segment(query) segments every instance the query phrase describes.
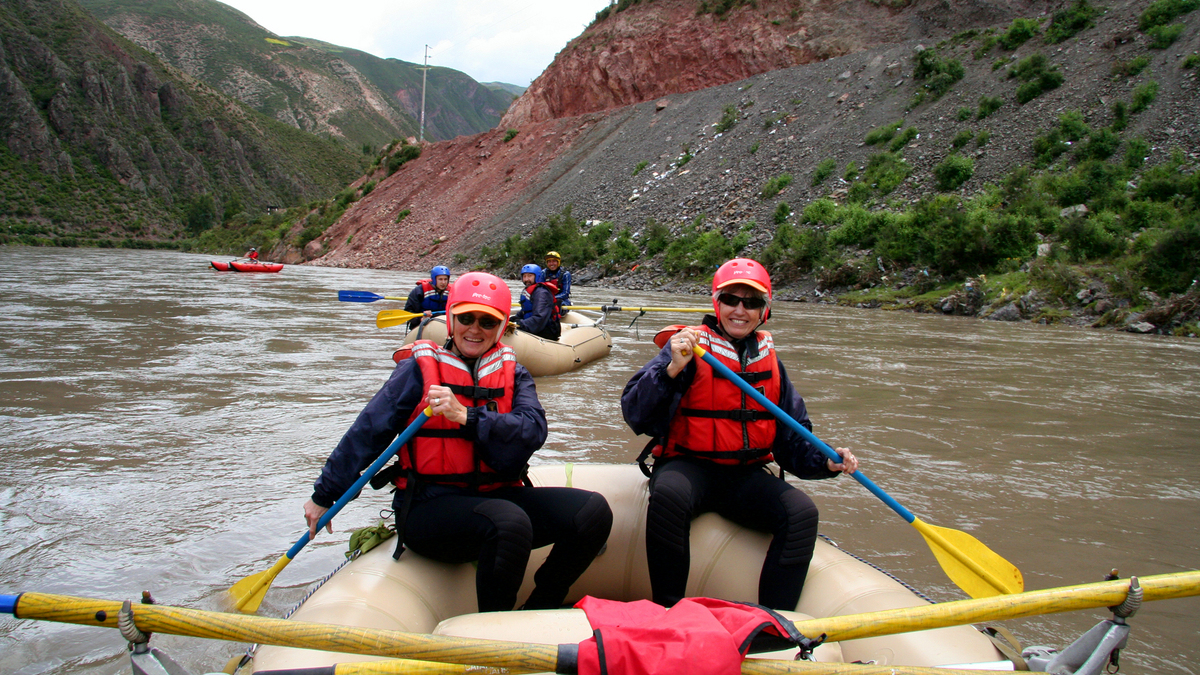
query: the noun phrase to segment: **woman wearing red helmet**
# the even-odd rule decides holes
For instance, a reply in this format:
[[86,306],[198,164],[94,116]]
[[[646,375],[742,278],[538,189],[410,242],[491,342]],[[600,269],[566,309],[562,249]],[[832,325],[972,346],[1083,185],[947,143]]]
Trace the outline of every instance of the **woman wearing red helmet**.
[[547,423],[530,374],[517,362],[513,350],[499,341],[507,326],[512,299],[505,281],[489,274],[475,272],[462,275],[451,288],[447,306],[448,339],[444,347],[426,339],[414,342],[411,358],[400,361],[385,385],[366,406],[329,457],[303,510],[312,537],[320,517],[356,482],[361,474],[428,405],[434,414],[398,454],[398,460],[370,481],[375,489],[394,483],[393,507],[397,515],[397,559],[406,547],[433,560],[455,563],[478,561],[476,580],[479,611],[513,610],[531,549],[555,544],[535,576],[536,586],[523,605],[530,609],[559,608],[573,582],[583,573],[605,543],[612,523],[612,513],[602,494],[571,488],[527,487],[523,482],[529,458],[547,439]]
[[690,562],[689,545],[690,520],[709,510],[751,529],[774,534],[759,579],[759,604],[774,609],[793,610],[797,605],[814,549],[818,522],[817,508],[809,497],[769,471],[766,466],[774,460],[785,471],[803,479],[822,479],[857,470],[857,458],[846,448],[837,448],[842,461],[836,464],[798,436],[692,353],[699,344],[807,428],[812,429],[803,400],[793,387],[774,349],[773,336],[760,328],[769,318],[772,292],[769,274],[757,261],[741,258],[725,262],[714,275],[712,287],[715,316],[705,316],[701,327],[674,327],[655,338],[663,350],[633,376],[621,396],[624,418],[634,432],[654,438],[639,462],[652,453],[655,458],[650,484],[646,547],[654,602],[670,607],[685,596]]

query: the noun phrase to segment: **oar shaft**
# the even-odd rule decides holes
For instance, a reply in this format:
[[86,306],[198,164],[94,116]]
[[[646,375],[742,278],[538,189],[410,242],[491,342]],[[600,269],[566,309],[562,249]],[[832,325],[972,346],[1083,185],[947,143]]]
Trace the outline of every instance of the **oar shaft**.
[[[983,622],[1007,620],[1040,615],[1116,606],[1127,598],[1130,582],[1129,578],[1110,581],[966,600],[852,615],[814,619],[796,622],[796,627],[805,635],[814,637],[826,633],[829,641],[841,641]],[[1137,578],[1147,601],[1200,596],[1200,570]]]
[[[436,662],[509,668],[510,672],[559,672],[558,646],[448,637],[267,618],[156,605],[133,605],[135,624],[141,631],[336,652],[408,658]],[[1130,580],[1126,579],[985,598],[796,622],[802,634],[815,637],[825,632],[829,641],[842,641],[959,625],[1113,606],[1126,600]],[[121,602],[39,593],[0,596],[0,611],[19,618],[116,628]],[[1138,578],[1146,602],[1200,595],[1200,570]],[[805,672],[803,664],[752,659],[743,664],[742,675],[766,675]],[[873,672],[845,667],[849,669],[829,672],[869,675]],[[918,671],[896,670],[898,674]]]
[[678,312],[683,313],[694,312],[712,312],[712,308],[684,308],[662,307],[624,307],[616,305],[584,306],[571,305],[573,306],[563,306],[563,310],[588,310],[608,312]]
[[[816,447],[830,459],[837,463],[841,462],[840,455],[801,424],[756,390],[724,364],[698,345],[695,350],[703,360],[716,370],[724,377],[765,408],[805,440]],[[851,474],[860,483],[911,524],[916,518],[913,514],[867,477],[862,471],[858,470]]]
[[[223,640],[347,653],[408,658],[432,662],[488,666],[502,662],[509,668],[523,672],[554,672],[557,664],[558,646],[480,640],[341,626],[181,608],[168,606],[134,604],[133,609],[135,624],[141,631]],[[121,603],[117,602],[41,593],[23,593],[11,602],[13,615],[20,618],[116,628]]]

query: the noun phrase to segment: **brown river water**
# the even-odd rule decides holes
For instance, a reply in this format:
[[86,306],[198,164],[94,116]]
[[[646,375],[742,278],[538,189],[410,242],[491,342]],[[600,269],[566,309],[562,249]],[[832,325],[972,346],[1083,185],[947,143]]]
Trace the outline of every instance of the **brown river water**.
[[[327,453],[388,375],[403,329],[376,329],[375,312],[403,307],[400,302],[346,303],[336,300],[343,288],[403,297],[422,273],[296,267],[265,275],[215,272],[205,256],[178,253],[0,247],[0,553],[0,595],[34,591],[119,600],[150,590],[160,603],[224,612],[230,585],[268,567],[303,533],[302,505]],[[780,302],[769,324],[790,376],[808,403],[818,437],[856,449],[867,475],[925,522],[968,532],[1022,569],[1029,590],[1099,581],[1111,568],[1141,576],[1200,569],[1200,340],[1159,337]],[[699,314],[651,313],[629,328],[632,315],[612,314],[613,354],[573,373],[538,379],[538,391],[550,419],[550,438],[535,462],[632,462],[643,445],[621,420],[618,396],[628,377],[657,351],[650,338],[663,324],[697,322]],[[965,597],[944,575],[919,534],[853,479],[804,483],[822,510],[822,532],[940,601]],[[0,615],[0,673],[87,675],[129,672],[125,643],[115,630],[16,619]],[[1136,617],[1122,673],[1200,674],[1200,598],[1148,602]],[[349,530],[371,523],[391,500],[369,490],[334,520],[336,536],[320,535],[277,577],[259,614],[280,617],[342,560]],[[1024,644],[1064,646],[1109,613],[1097,609],[1006,622]],[[195,673],[219,670],[247,645],[159,634],[152,642]],[[706,297],[576,287],[574,303],[704,307]]]

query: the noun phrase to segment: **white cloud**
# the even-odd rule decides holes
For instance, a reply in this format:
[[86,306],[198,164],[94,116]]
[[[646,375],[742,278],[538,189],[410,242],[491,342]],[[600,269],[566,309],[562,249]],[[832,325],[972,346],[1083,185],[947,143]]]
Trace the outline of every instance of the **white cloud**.
[[430,64],[457,69],[482,82],[499,81],[525,86],[551,63],[556,53],[584,30],[597,11],[608,5],[610,0],[449,0],[418,2],[411,0],[361,0],[350,3],[331,3],[326,0],[224,0],[279,36],[306,37],[361,50],[382,57],[422,63],[425,45],[429,45]]

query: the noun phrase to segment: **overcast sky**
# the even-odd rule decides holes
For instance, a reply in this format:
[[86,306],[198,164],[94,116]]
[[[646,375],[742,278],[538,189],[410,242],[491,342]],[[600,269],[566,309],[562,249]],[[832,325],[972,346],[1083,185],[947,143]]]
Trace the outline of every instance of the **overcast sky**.
[[593,20],[596,12],[609,4],[609,0],[361,0],[334,3],[329,0],[221,0],[250,16],[254,21],[278,35],[308,37],[382,56],[421,64],[428,44],[430,65],[454,68],[481,82],[500,81],[525,87],[551,63],[555,55]]

